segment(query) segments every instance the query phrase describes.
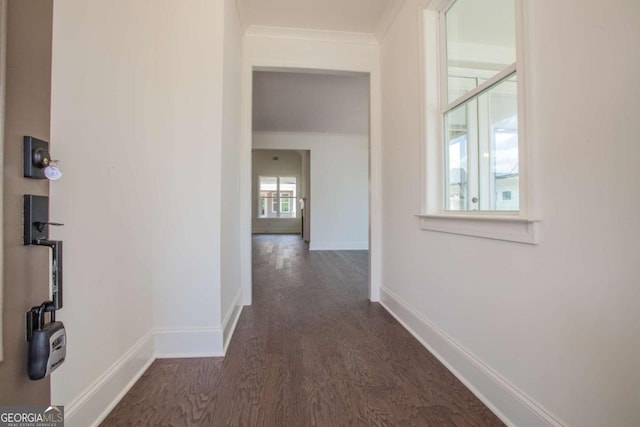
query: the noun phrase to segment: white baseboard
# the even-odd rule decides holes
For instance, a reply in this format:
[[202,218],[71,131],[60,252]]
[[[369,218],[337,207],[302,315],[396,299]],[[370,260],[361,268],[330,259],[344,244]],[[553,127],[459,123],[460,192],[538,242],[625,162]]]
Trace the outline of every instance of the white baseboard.
[[70,427],[98,426],[146,370],[155,359],[153,333],[149,332],[142,338],[74,401],[65,406],[65,426]]
[[221,357],[224,355],[223,334],[222,328],[186,328],[184,329],[156,329],[155,334],[155,349],[157,358],[179,358],[202,357]]
[[309,250],[369,250],[369,243],[366,241],[344,242],[327,242],[317,241],[311,240]]
[[232,303],[231,307],[226,314],[222,324],[223,332],[223,351],[225,355],[232,336],[238,321],[243,308],[242,299],[242,289],[240,288],[237,293]]
[[394,317],[492,411],[506,424],[510,426],[545,427],[562,427],[564,424],[533,400],[484,363],[476,356],[438,328],[428,320],[424,318],[399,297],[386,288],[381,288],[381,303],[390,314]]

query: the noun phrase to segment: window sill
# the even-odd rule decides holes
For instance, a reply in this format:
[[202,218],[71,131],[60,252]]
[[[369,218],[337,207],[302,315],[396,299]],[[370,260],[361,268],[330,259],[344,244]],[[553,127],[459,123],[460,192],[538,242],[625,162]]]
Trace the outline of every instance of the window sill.
[[538,225],[539,221],[510,214],[486,213],[471,214],[467,213],[441,213],[437,214],[419,214],[421,228],[425,230],[471,236],[490,239],[532,244],[538,244]]

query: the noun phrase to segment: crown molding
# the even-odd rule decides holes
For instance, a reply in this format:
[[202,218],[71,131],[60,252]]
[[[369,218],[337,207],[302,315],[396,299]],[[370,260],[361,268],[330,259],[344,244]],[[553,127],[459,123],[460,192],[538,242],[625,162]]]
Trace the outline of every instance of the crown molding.
[[378,40],[374,34],[324,30],[265,26],[251,26],[246,29],[245,37],[254,37],[288,39],[351,43],[359,44],[378,45]]

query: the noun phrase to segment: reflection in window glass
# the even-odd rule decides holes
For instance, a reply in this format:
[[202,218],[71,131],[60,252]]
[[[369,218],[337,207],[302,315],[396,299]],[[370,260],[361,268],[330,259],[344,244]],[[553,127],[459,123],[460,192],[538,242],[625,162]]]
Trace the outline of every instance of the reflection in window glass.
[[278,186],[277,177],[261,177],[259,179],[259,192],[260,200],[259,204],[260,208],[258,214],[258,218],[273,218],[277,217],[277,206],[274,202],[274,196],[277,196],[277,188]]
[[296,218],[296,207],[297,199],[296,195],[297,181],[296,177],[280,177],[279,180],[280,208],[280,218]]
[[450,210],[467,210],[468,182],[467,178],[468,174],[468,166],[467,145],[468,141],[467,128],[467,105],[464,105],[446,115],[447,144],[446,157],[447,166],[446,181],[446,200],[447,204],[446,208]]
[[445,14],[446,36],[446,54],[448,85],[448,103],[453,101],[497,74],[510,65],[516,62],[515,45],[515,0],[456,0]]
[[445,210],[482,210],[519,211],[519,185],[516,48],[515,39],[515,0],[455,0],[444,13],[445,55],[447,74],[444,79],[448,89],[443,90],[441,103],[444,122]]
[[445,198],[447,210],[484,210],[517,211],[519,207],[519,164],[518,141],[517,94],[516,75],[512,76],[445,114],[445,163],[446,177]]

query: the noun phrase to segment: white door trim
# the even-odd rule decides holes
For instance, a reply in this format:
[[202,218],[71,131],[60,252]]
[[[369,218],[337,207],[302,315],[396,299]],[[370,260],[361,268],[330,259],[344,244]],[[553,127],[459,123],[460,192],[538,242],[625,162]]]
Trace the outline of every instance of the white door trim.
[[[254,69],[299,69],[327,71],[368,73],[370,77],[370,97],[369,174],[370,178],[369,191],[369,243],[370,269],[369,300],[379,302],[382,271],[382,231],[381,132],[381,102],[379,61],[377,41],[374,36],[364,42],[361,34],[354,40],[350,34],[305,31],[304,37],[300,37],[294,30],[279,30],[278,37],[272,35],[266,36],[250,28],[245,35],[241,97],[241,183],[241,285],[243,292],[243,305],[251,305],[252,298],[251,199],[252,97],[252,78]],[[305,47],[297,51],[294,47],[289,50],[275,49],[270,53],[262,46],[258,49],[248,49],[247,38],[260,38],[259,43],[280,43],[284,40],[289,44],[296,44],[296,48]],[[343,49],[348,50],[364,49],[368,55],[333,55]],[[313,48],[317,48],[312,56],[307,53]]]

